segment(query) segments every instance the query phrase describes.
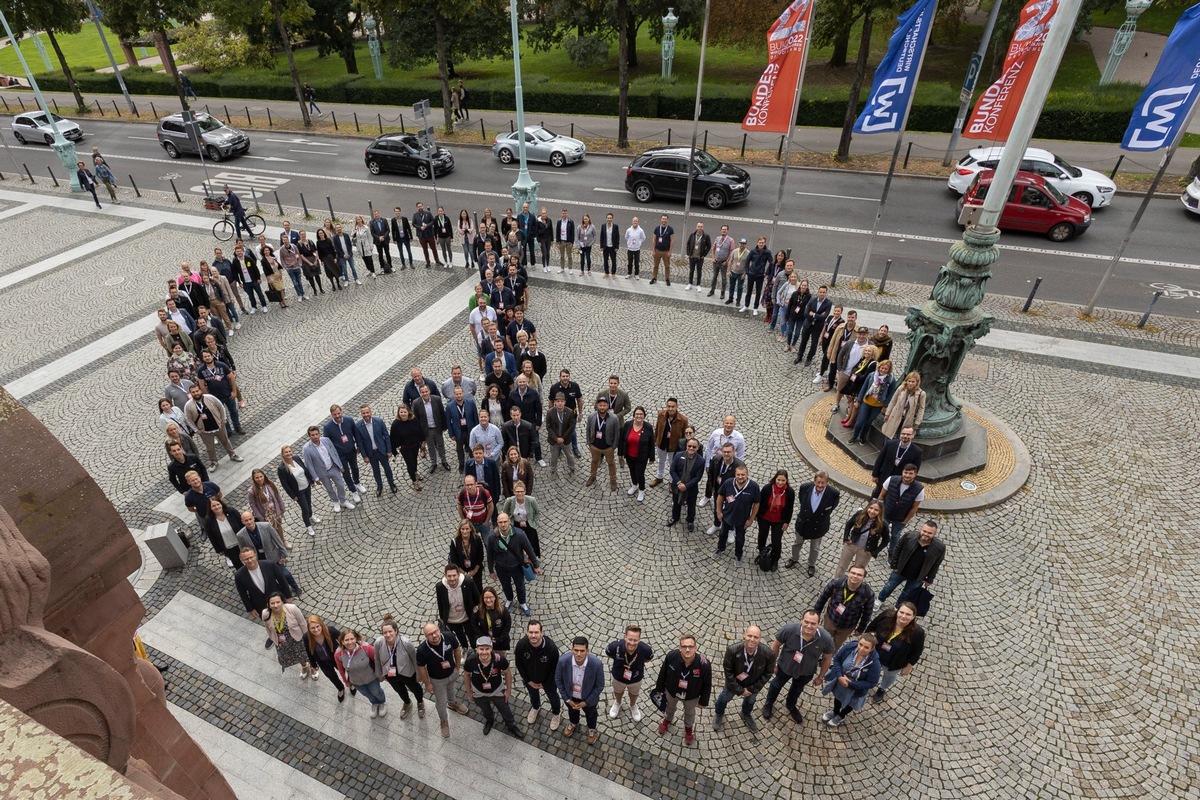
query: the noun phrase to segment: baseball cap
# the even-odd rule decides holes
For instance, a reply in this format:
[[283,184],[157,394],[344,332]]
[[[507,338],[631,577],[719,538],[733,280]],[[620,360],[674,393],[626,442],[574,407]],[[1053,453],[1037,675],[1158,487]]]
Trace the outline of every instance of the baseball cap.
[[493,639],[488,636],[479,636],[476,641],[476,646],[486,646],[490,647],[493,646]]
[[743,244],[748,243],[748,242],[747,238],[743,237],[741,238],[740,238],[739,242]]

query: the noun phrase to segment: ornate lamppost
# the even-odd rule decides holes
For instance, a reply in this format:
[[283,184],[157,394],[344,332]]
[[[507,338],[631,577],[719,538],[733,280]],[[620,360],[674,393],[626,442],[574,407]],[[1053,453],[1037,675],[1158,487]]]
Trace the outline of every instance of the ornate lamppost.
[[377,32],[378,24],[372,14],[366,14],[364,21],[364,25],[366,29],[368,37],[368,47],[371,61],[376,79],[383,80],[383,75],[380,45]]
[[54,72],[54,67],[49,57],[44,44],[38,35],[36,31],[28,31],[27,34],[34,44],[36,50],[40,56],[45,66],[47,72]]
[[1110,46],[1107,61],[1098,84],[1102,86],[1113,81],[1120,63],[1135,35],[1137,18],[1151,6],[1153,0],[1127,0],[1125,7],[1127,15],[1126,20],[1117,31]]
[[662,19],[664,33],[662,43],[662,78],[670,79],[672,75],[672,69],[675,50],[675,30],[679,22],[678,18],[673,12],[673,7],[669,7],[667,13]]
[[538,191],[540,184],[532,179],[527,166],[522,83],[520,64],[517,0],[510,0],[510,9],[514,66],[515,88],[515,100],[518,138],[519,172],[516,180],[512,187],[515,208],[520,209],[524,203],[528,203],[532,213],[537,214]]

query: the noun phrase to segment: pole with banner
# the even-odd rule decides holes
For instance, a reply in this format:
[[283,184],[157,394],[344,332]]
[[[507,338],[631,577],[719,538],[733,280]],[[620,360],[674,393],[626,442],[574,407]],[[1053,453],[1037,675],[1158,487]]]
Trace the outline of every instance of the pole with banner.
[[1161,58],[1149,83],[1137,103],[1120,147],[1131,152],[1153,152],[1165,148],[1158,170],[1139,206],[1124,237],[1084,310],[1085,316],[1092,314],[1107,282],[1119,263],[1141,219],[1182,139],[1195,112],[1200,89],[1200,3],[1184,12],[1167,41]]
[[869,98],[854,127],[854,132],[866,134],[897,132],[897,138],[871,232],[858,277],[860,283],[865,278],[895,170],[915,92],[937,9],[938,0],[920,0],[899,18],[897,27],[890,38],[888,51],[878,66]]
[[816,0],[793,0],[767,32],[769,62],[753,92],[751,106],[742,123],[743,130],[750,132],[769,132],[786,134],[786,145],[778,192],[770,234],[768,247],[772,246],[774,234],[778,224],[790,158],[790,152],[811,35],[811,19]]

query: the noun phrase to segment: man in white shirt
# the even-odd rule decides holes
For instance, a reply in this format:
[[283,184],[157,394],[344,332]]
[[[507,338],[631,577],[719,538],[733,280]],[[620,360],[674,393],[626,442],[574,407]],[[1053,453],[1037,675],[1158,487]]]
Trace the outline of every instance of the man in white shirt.
[[487,297],[481,293],[476,299],[476,308],[471,311],[469,317],[468,331],[479,357],[479,367],[481,374],[484,368],[483,357],[486,351],[485,344],[490,351],[490,342],[487,331],[487,322],[496,323],[497,317],[495,309],[488,305]]
[[646,233],[639,225],[638,217],[634,217],[631,221],[631,226],[625,231],[625,239],[627,250],[627,278],[638,278],[640,274],[640,260],[641,248],[646,239]]
[[355,492],[352,496],[353,502],[347,496],[347,489],[343,477],[343,464],[332,442],[321,434],[321,429],[314,425],[306,429],[309,440],[302,448],[302,457],[311,472],[326,490],[332,504],[334,512],[339,512],[344,508],[352,511],[355,507],[354,502],[361,502],[360,496]]
[[708,438],[705,449],[705,454],[719,454],[724,444],[733,444],[735,452],[735,457],[740,460],[745,460],[745,440],[743,435],[735,429],[736,423],[736,417],[732,414],[726,416],[723,421],[723,426],[713,431]]

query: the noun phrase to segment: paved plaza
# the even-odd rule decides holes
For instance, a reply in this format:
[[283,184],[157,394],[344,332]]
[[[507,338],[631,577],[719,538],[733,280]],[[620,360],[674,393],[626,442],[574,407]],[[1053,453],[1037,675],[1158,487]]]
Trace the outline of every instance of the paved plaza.
[[[451,719],[452,739],[440,738],[436,716],[371,720],[361,697],[340,704],[327,681],[299,683],[294,669],[284,676],[234,592],[231,571],[197,535],[186,570],[162,573],[150,562],[135,579],[148,611],[141,633],[154,661],[167,667],[167,695],[176,714],[244,798],[862,798],[1200,798],[1200,725],[1193,679],[1200,660],[1196,529],[1200,490],[1195,463],[1200,413],[1200,325],[1155,318],[1159,331],[1135,331],[1123,317],[1084,323],[1062,307],[1023,317],[1012,298],[989,297],[998,325],[971,354],[979,363],[955,384],[959,397],[1002,418],[1021,437],[1033,460],[1028,485],[1011,499],[985,510],[939,516],[948,556],[937,580],[924,657],[882,705],[870,704],[834,731],[818,723],[831,701],[809,688],[800,700],[803,726],[778,713],[752,737],[732,709],[720,734],[713,734],[711,707],[699,715],[697,748],[684,747],[680,729],[661,738],[647,697],[643,722],[607,719],[607,688],[596,745],[523,723],[529,700],[518,679],[512,702],[527,741],[481,733],[480,713]],[[0,218],[7,246],[0,249],[0,382],[30,408],[87,468],[136,534],[159,521],[191,522],[168,481],[155,415],[166,362],[151,332],[154,311],[179,263],[212,257],[211,217],[152,202],[90,211],[90,201],[0,187]],[[835,569],[843,520],[863,499],[845,491],[813,579],[799,569],[767,573],[712,556],[711,506],[698,510],[697,532],[665,527],[671,502],[664,483],[635,504],[622,466],[616,494],[601,479],[590,489],[560,466],[559,478],[534,468],[545,573],[529,588],[533,613],[564,652],[575,635],[586,635],[596,653],[633,621],[660,658],[690,632],[714,665],[714,701],[723,651],[752,622],[769,636],[808,606]],[[531,309],[552,379],[566,365],[590,402],[611,372],[651,417],[673,395],[704,439],[726,413],[737,415],[751,476],[763,484],[782,466],[800,483],[812,476],[789,436],[789,413],[816,387],[757,319],[676,285],[602,279],[598,261],[593,278],[531,272]],[[456,363],[478,379],[465,313],[475,278],[456,252],[455,269],[398,272],[292,308],[248,317],[230,343],[248,407],[242,411],[241,465],[224,461],[211,477],[240,511],[250,468],[274,469],[281,444],[298,444],[334,401],[351,410],[366,402],[389,424],[412,365],[441,382]],[[314,491],[318,535],[307,537],[292,502],[285,520],[303,610],[375,634],[382,614],[395,616],[409,638],[436,615],[434,591],[455,525],[456,476],[438,470],[418,496],[401,479],[399,495],[376,499],[369,476],[363,504],[339,515]],[[838,288],[831,296],[859,311],[860,324],[890,324],[904,363],[904,309],[928,296],[928,287],[897,285],[884,297]],[[798,272],[820,283],[829,275],[808,271],[797,239]],[[867,578],[878,589],[887,575],[878,561]]]

